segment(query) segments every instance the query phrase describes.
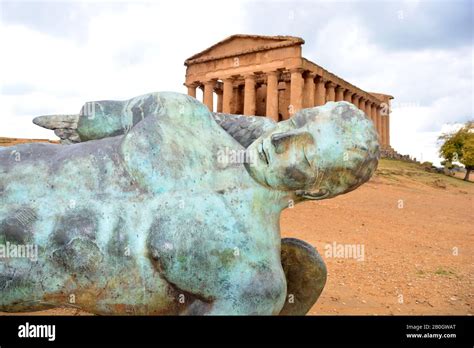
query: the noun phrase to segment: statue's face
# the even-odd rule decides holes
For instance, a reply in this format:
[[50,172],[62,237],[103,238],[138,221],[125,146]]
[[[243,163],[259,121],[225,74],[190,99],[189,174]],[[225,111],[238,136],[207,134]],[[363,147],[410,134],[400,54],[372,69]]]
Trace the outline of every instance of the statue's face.
[[253,178],[261,184],[271,188],[288,191],[294,191],[302,197],[312,199],[319,199],[331,197],[341,193],[350,191],[369,179],[376,167],[378,158],[378,146],[377,137],[372,122],[352,104],[345,102],[331,102],[321,107],[306,109],[300,111],[289,119],[278,123],[276,127],[264,134],[250,145],[247,150],[250,161],[246,165],[247,169]]
[[280,189],[300,189],[304,187],[306,183],[316,179],[318,169],[314,167],[314,160],[316,147],[314,136],[309,128],[308,124],[298,127],[292,119],[277,123],[277,127],[263,135],[253,143],[249,147],[247,151],[254,154],[250,157],[252,160],[249,167],[250,171],[259,182],[267,186]]

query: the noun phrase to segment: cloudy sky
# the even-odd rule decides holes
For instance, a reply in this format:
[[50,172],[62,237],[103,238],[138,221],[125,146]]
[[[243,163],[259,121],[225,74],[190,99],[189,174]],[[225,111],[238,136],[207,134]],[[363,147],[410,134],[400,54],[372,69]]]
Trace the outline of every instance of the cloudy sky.
[[423,160],[438,162],[436,138],[439,134],[473,118],[473,1],[275,1],[205,1],[81,1],[0,1],[0,136],[18,137],[55,138],[53,133],[33,125],[30,120],[37,115],[60,113],[77,113],[85,101],[109,99],[125,99],[148,92],[170,90],[184,93],[185,59],[232,34],[292,35],[304,38],[303,56],[365,90],[394,95],[391,123],[391,142],[395,149]]

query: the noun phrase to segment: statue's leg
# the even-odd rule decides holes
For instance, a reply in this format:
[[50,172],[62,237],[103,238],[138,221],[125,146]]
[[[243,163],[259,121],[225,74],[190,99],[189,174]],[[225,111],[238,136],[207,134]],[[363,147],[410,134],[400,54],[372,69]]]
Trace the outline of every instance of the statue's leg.
[[287,298],[283,308],[279,315],[305,315],[317,301],[326,283],[327,273],[326,267],[323,260],[314,247],[307,243],[301,240],[292,238],[283,238],[281,246],[281,261],[285,273],[287,284]]

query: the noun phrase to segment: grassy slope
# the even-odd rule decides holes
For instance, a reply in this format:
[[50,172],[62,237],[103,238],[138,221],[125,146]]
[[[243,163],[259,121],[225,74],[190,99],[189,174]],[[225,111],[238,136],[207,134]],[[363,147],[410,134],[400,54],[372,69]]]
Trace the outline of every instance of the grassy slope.
[[406,179],[410,179],[416,182],[440,188],[455,188],[464,189],[473,188],[472,182],[466,182],[459,178],[448,176],[443,174],[433,173],[426,171],[419,164],[395,160],[385,159],[381,159],[375,176],[395,181],[395,182],[400,181],[400,177]]

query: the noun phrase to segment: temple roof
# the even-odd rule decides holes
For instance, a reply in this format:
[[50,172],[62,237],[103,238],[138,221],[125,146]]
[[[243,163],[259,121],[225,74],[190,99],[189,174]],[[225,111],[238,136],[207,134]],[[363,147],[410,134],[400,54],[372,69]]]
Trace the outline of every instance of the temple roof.
[[237,34],[228,37],[225,39],[194,55],[185,60],[185,65],[202,62],[215,59],[235,56],[253,52],[262,51],[277,48],[304,44],[304,40],[302,38],[291,36],[273,36],[255,35]]
[[369,93],[377,98],[381,100],[388,100],[393,99],[395,98],[391,95],[381,93],[373,92],[367,92]]

